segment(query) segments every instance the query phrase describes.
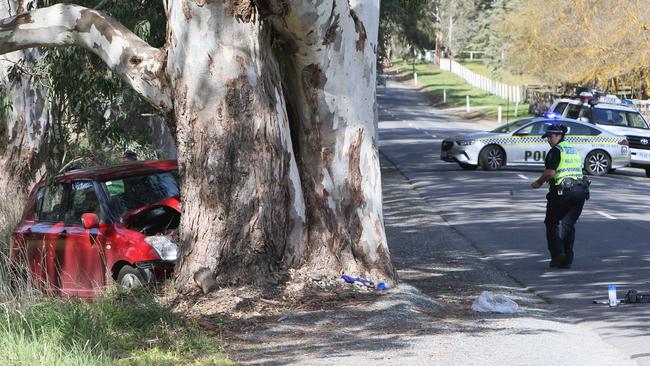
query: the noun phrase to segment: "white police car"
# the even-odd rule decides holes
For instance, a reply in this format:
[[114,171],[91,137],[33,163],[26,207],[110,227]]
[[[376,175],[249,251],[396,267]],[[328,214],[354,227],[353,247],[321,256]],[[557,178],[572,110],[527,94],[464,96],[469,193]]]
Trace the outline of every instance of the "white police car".
[[628,141],[631,155],[631,166],[645,169],[646,176],[650,177],[650,127],[644,117],[630,104],[626,105],[619,99],[614,96],[607,96],[598,100],[585,100],[566,98],[557,99],[549,110],[549,117],[556,116],[571,119],[588,121],[603,129],[619,135],[625,135]]
[[475,169],[479,166],[486,170],[495,170],[505,166],[543,166],[545,157],[550,147],[545,139],[541,138],[549,123],[560,123],[567,126],[568,130],[565,140],[574,145],[580,154],[585,159],[584,168],[587,173],[593,175],[604,175],[611,169],[623,167],[630,164],[630,151],[627,140],[624,136],[616,135],[590,123],[563,119],[535,118],[527,118],[499,127],[493,131],[473,133],[443,140],[441,151],[441,159],[450,162],[457,162],[463,169]]

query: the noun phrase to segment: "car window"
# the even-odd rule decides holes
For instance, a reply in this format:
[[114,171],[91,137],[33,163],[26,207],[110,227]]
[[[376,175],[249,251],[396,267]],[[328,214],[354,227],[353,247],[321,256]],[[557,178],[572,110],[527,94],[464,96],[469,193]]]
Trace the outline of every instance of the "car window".
[[595,136],[600,134],[601,132],[598,130],[589,126],[584,125],[577,123],[566,122],[566,125],[568,130],[566,134],[570,135],[591,136]]
[[625,115],[625,112],[611,109],[594,108],[593,112],[592,121],[595,123],[600,124],[616,126],[627,126],[627,119]]
[[513,122],[507,123],[505,125],[497,127],[497,128],[491,131],[491,132],[498,133],[505,133],[513,131],[528,123],[533,119],[529,118],[524,118],[526,119],[521,119]]
[[532,123],[526,126],[525,126],[516,132],[515,135],[538,135],[540,136],[544,134],[546,127],[545,128],[546,122],[542,121]]
[[54,184],[49,186],[42,188],[43,192],[42,198],[38,212],[37,219],[40,221],[61,221],[63,197],[63,186],[60,184]]
[[581,116],[580,115],[583,105],[569,104],[566,109],[566,111],[564,115],[566,118],[573,119],[577,119]]
[[69,202],[70,202],[69,209],[65,216],[66,223],[75,223],[82,224],[81,218],[84,213],[93,213],[99,216],[101,216],[100,204],[91,181],[77,181],[72,183],[72,188],[70,194]]
[[649,129],[647,123],[639,112],[626,112],[625,114],[628,126],[633,128],[648,129]]
[[176,197],[180,196],[179,178],[176,172],[161,173],[143,176],[132,177],[104,182],[104,186],[109,199],[109,204],[112,214],[119,217],[128,212],[142,207],[156,203],[170,197]]
[[560,102],[555,108],[553,112],[561,116],[563,113],[568,103],[564,102]]

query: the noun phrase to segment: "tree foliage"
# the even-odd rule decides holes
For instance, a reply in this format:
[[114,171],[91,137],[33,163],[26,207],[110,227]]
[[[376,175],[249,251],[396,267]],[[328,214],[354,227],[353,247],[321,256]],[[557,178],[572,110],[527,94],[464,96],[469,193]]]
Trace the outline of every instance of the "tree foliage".
[[[110,70],[100,58],[79,48],[43,48],[43,57],[33,70],[23,70],[33,73],[37,80],[47,86],[51,117],[51,126],[49,137],[48,169],[56,173],[71,163],[80,163],[84,165],[105,164],[116,160],[124,149],[128,147],[139,151],[143,158],[156,158],[156,152],[152,151],[150,134],[145,130],[133,126],[143,126],[143,114],[154,114],[155,110]],[[102,6],[101,10],[119,20],[144,40],[157,47],[163,46],[165,38],[165,25],[166,19],[161,2],[156,0],[118,0],[103,2],[96,0],[86,0],[79,3],[87,7]],[[40,0],[38,8],[66,2],[61,0]]]
[[610,0],[548,0],[541,6],[537,1],[521,1],[518,5],[506,18],[499,32],[504,42],[508,64],[517,70],[530,73],[550,82],[599,83],[604,86],[608,84],[619,82],[642,83],[648,84],[649,62],[648,40],[650,21],[650,15],[647,11],[647,2],[643,0],[618,1]]
[[436,24],[436,1],[426,0],[391,0],[387,1],[382,1],[380,12],[379,45],[379,59],[382,60],[389,58],[389,50],[391,46],[391,41],[396,41],[406,48],[412,47],[419,50],[426,49],[431,49],[435,47]]

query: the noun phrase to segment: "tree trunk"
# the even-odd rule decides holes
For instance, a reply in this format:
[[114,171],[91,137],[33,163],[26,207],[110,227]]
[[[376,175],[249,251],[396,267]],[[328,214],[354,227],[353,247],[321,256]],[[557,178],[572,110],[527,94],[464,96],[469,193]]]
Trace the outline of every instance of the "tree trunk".
[[[95,53],[149,101],[176,122],[183,202],[176,286],[181,293],[231,283],[275,284],[285,278],[287,267],[302,267],[307,273],[328,276],[346,273],[393,281],[395,277],[384,234],[378,153],[376,139],[375,69],[379,0],[364,1],[238,0],[185,0],[168,2],[167,44],[159,50],[152,49],[115,21],[97,12],[72,5],[57,5],[0,22],[0,53],[35,45],[54,47],[77,44]],[[282,46],[283,74],[273,51]]]
[[[28,76],[22,76],[13,84],[8,79],[8,70],[23,60],[22,66],[28,69],[39,56],[37,49],[27,49],[0,56],[0,89],[2,104],[0,114],[0,178],[0,197],[4,197],[0,209],[0,233],[4,230],[11,230],[17,221],[22,210],[24,201],[31,188],[36,173],[42,166],[45,159],[48,125],[48,113],[45,101],[46,92],[43,87],[36,85],[32,77]],[[0,16],[5,17],[12,16],[25,9],[17,9],[16,1],[0,2]]]
[[[296,163],[293,154],[278,67],[271,51],[270,28],[251,18],[250,9],[233,7],[228,1],[202,4],[188,2],[170,2],[169,17],[169,51],[167,68],[174,93],[174,108],[178,132],[179,165],[182,177],[182,195],[184,203],[181,224],[182,245],[175,287],[182,292],[190,290],[203,280],[197,273],[211,273],[219,283],[251,282],[258,284],[278,283],[282,276],[282,269],[301,260],[304,241],[304,207]],[[236,17],[245,18],[248,22],[239,21]]]
[[[295,127],[297,151],[308,216],[308,252],[306,269],[314,274],[330,276],[351,273],[378,279],[395,280],[395,273],[391,263],[383,225],[381,182],[376,137],[376,106],[375,97],[377,32],[379,13],[379,1],[368,1],[360,8],[365,12],[360,15],[345,1],[323,1],[316,4],[296,0],[292,2],[292,10],[287,17],[275,21],[277,28],[283,29],[289,42],[285,49],[291,61],[285,79],[288,97],[297,113]],[[367,30],[362,19],[367,19],[371,27]]]

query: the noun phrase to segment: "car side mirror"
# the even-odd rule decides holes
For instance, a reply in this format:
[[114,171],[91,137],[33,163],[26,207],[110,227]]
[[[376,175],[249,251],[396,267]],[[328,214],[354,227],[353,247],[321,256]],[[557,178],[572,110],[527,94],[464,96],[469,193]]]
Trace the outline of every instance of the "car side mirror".
[[97,215],[93,213],[84,213],[81,218],[83,226],[86,229],[90,229],[99,227],[99,219]]

